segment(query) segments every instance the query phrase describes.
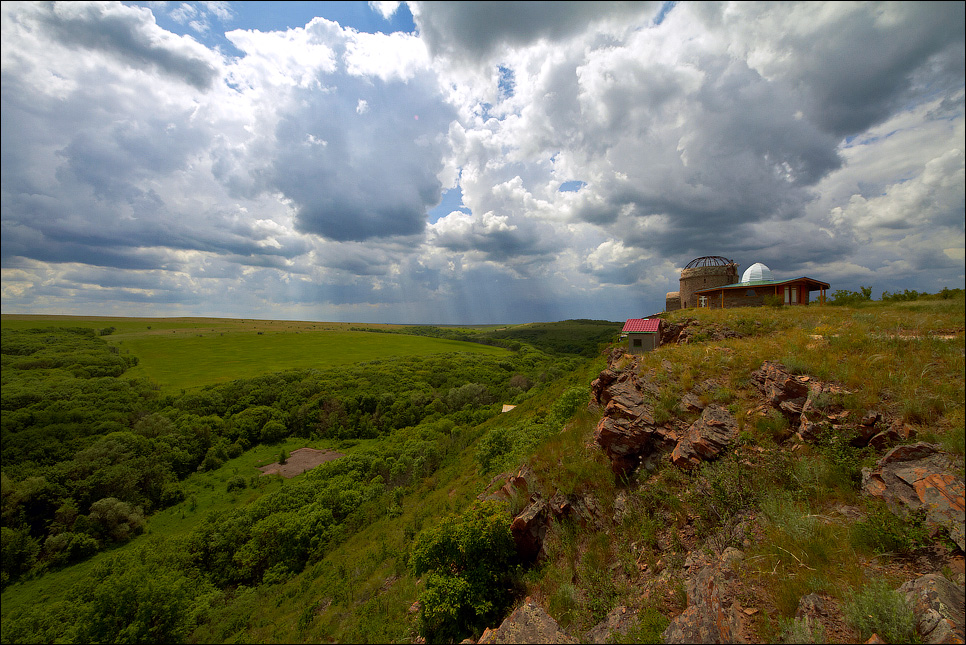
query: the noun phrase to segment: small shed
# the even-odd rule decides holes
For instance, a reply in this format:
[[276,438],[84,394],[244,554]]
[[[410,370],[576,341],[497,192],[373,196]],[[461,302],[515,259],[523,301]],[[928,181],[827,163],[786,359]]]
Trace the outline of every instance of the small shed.
[[660,327],[662,322],[660,318],[646,318],[644,319],[627,319],[621,333],[621,338],[627,341],[626,348],[628,353],[641,354],[656,349],[660,343]]

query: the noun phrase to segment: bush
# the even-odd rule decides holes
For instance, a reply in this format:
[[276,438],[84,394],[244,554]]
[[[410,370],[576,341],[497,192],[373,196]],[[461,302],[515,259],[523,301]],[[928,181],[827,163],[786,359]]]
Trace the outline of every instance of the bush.
[[510,518],[504,506],[495,502],[483,502],[472,507],[459,516],[451,515],[435,527],[425,530],[417,536],[411,551],[410,566],[414,575],[428,574],[425,591],[420,595],[419,632],[430,642],[457,641],[472,634],[478,635],[485,627],[498,621],[509,607],[512,597],[509,590],[517,571],[517,560],[514,543],[510,531]]
[[97,529],[99,533],[109,540],[118,542],[122,542],[127,540],[143,531],[145,521],[141,507],[133,507],[129,504],[112,497],[95,501],[91,506],[88,518]]
[[480,440],[477,448],[476,459],[482,473],[486,473],[502,464],[506,456],[512,451],[513,443],[510,430],[502,427],[498,427],[491,430]]
[[226,492],[230,493],[237,490],[243,490],[247,488],[247,483],[244,477],[238,476],[234,476],[229,478],[226,484]]
[[900,593],[894,590],[883,579],[876,579],[862,589],[849,595],[844,607],[845,621],[858,632],[860,641],[867,641],[874,632],[887,642],[894,643],[907,643],[918,642],[915,616]]
[[876,501],[870,503],[869,511],[866,517],[852,526],[852,541],[857,548],[869,550],[876,554],[884,554],[888,553],[908,555],[929,542],[928,532],[923,523],[922,515],[915,515],[906,521],[892,513],[884,503]]
[[867,302],[871,300],[871,287],[864,287],[860,286],[860,291],[840,290],[835,291],[831,298],[827,300],[827,304],[838,306],[854,306],[861,303]]

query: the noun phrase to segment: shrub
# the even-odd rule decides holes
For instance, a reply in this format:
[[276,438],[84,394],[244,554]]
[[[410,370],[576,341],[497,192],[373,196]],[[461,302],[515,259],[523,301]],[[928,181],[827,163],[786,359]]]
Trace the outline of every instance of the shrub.
[[663,631],[668,627],[670,620],[650,605],[646,605],[639,611],[636,623],[624,634],[617,634],[611,642],[618,643],[640,643],[644,644],[653,643],[663,643]]
[[480,440],[477,448],[476,459],[482,472],[486,473],[502,464],[505,456],[511,452],[513,445],[510,429],[498,427],[491,430]]
[[100,534],[112,541],[123,542],[142,532],[145,521],[141,507],[133,507],[129,504],[112,497],[98,500],[92,504],[88,518],[97,529]]
[[907,643],[918,642],[915,616],[901,594],[893,589],[883,579],[876,579],[856,592],[850,593],[844,606],[844,614],[847,623],[858,632],[860,641],[867,641],[874,632],[887,642],[894,643]]
[[493,502],[484,502],[472,507],[459,516],[451,515],[435,527],[425,530],[417,536],[411,551],[410,566],[414,575],[428,574],[425,591],[420,595],[419,632],[429,641],[457,641],[471,634],[478,634],[488,625],[498,621],[509,606],[512,598],[509,589],[516,573],[517,558],[510,530],[510,518],[503,505]]
[[860,291],[840,290],[835,291],[831,298],[827,300],[827,304],[838,306],[853,306],[862,303],[867,302],[871,300],[871,287],[864,287],[860,286]]
[[230,493],[237,490],[242,490],[247,488],[247,483],[244,477],[238,476],[234,476],[229,478],[226,484],[226,492]]
[[822,643],[826,642],[825,631],[823,626],[817,622],[813,625],[808,621],[795,618],[791,619],[779,617],[778,622],[782,634],[781,639],[783,643]]
[[883,502],[872,501],[866,518],[855,523],[852,528],[852,539],[855,547],[869,550],[876,554],[893,553],[907,555],[928,543],[928,532],[923,523],[922,514],[912,516],[906,521],[892,513]]

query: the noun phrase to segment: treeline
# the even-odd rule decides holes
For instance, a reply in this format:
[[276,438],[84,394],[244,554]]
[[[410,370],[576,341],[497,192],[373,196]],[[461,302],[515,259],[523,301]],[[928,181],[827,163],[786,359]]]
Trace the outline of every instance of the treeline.
[[[347,519],[341,511],[434,471],[444,447],[460,436],[460,428],[474,426],[499,411],[499,403],[519,401],[531,386],[574,368],[574,359],[554,357],[526,347],[506,358],[461,354],[383,360],[341,369],[291,371],[213,386],[178,396],[162,396],[152,385],[122,376],[134,360],[121,356],[88,329],[3,331],[2,450],[3,587],[23,576],[83,560],[101,548],[127,540],[142,531],[146,515],[185,500],[180,481],[194,471],[214,469],[257,444],[272,444],[288,437],[358,439],[393,435],[384,452],[364,458],[345,458],[322,470],[349,468],[343,491],[361,490],[348,504],[325,505],[316,522],[337,527]],[[256,583],[277,564],[294,571],[327,542],[327,530],[319,530],[310,541],[293,538],[291,548],[266,543],[258,527],[265,518],[255,506],[245,518],[221,518],[234,529],[218,528],[218,536],[234,536],[219,548],[209,539],[197,565],[218,584]],[[280,507],[311,518],[313,513],[284,501]],[[273,535],[289,535],[281,525],[274,525]],[[272,552],[265,561],[252,553]]]
[[417,325],[400,328],[350,328],[350,331],[362,331],[378,333],[415,335],[441,339],[476,343],[491,346],[503,347],[512,351],[519,351],[522,347],[521,343],[488,336],[480,332],[459,328],[449,328],[430,325]]
[[518,352],[526,344],[541,351],[553,354],[564,354],[589,358],[597,355],[601,347],[616,340],[623,323],[600,320],[573,319],[560,322],[546,323],[532,323],[488,331],[475,331],[470,329],[442,327],[430,325],[411,326],[400,328],[349,328],[353,331],[361,331],[422,336],[502,347]]
[[566,354],[588,358],[597,356],[602,346],[615,341],[624,323],[600,320],[574,319],[552,323],[532,323],[482,333],[482,336],[493,339],[524,343],[549,353]]
[[[897,291],[893,293],[884,290],[881,295],[881,302],[896,302],[922,300],[937,300],[960,299],[964,298],[964,289],[951,289],[945,287],[940,291],[934,294],[906,289],[901,292]],[[827,304],[839,306],[853,306],[872,301],[872,287],[859,286],[859,291],[845,290],[836,290],[827,300]]]

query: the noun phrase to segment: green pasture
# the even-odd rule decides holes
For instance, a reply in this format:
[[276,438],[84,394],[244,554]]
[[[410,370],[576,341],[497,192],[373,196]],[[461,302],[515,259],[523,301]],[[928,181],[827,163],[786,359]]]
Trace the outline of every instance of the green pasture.
[[[4,328],[20,329],[47,326],[86,327],[100,330],[113,326],[116,330],[103,338],[122,353],[137,356],[140,364],[127,372],[127,376],[148,378],[159,384],[164,392],[173,393],[202,386],[292,369],[326,368],[392,357],[417,356],[456,352],[495,355],[507,354],[508,350],[493,346],[427,337],[350,330],[357,325],[345,323],[187,318],[158,319],[55,316],[6,316],[2,318]],[[385,329],[398,326],[366,324],[365,329]]]

